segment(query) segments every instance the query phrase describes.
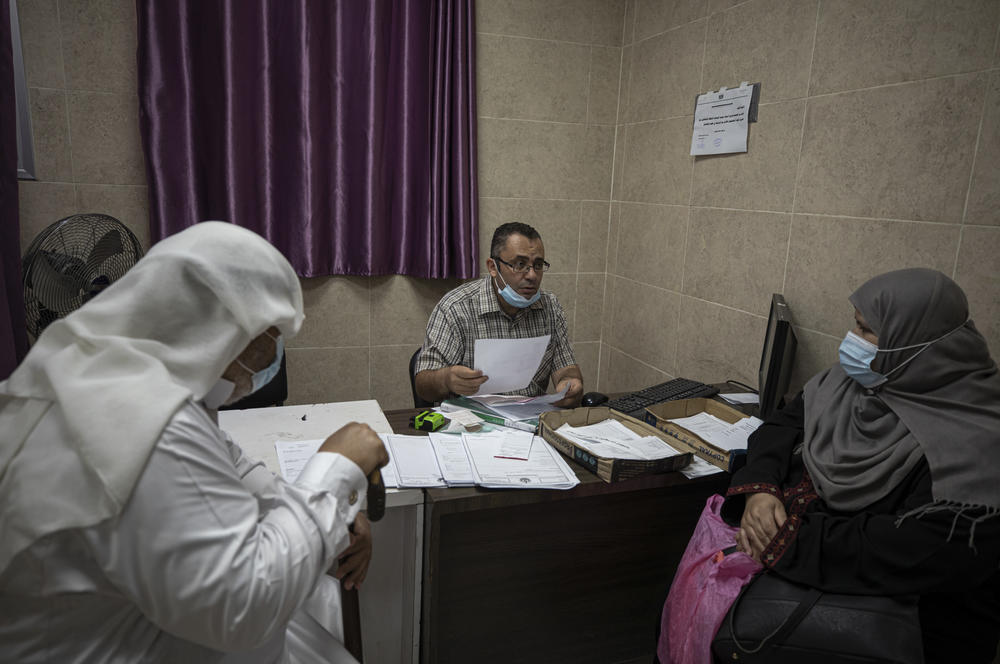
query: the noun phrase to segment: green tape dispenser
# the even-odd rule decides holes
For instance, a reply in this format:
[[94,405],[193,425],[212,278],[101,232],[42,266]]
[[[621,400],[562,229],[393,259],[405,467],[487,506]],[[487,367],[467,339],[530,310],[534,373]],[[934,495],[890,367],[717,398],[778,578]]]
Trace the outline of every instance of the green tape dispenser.
[[425,410],[413,417],[410,423],[413,428],[422,431],[436,431],[445,425],[447,421],[442,414],[427,410]]

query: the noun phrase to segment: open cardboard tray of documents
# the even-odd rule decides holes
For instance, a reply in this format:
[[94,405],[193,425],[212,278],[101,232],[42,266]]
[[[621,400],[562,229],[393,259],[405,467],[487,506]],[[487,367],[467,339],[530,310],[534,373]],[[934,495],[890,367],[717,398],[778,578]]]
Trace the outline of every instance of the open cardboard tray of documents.
[[669,420],[691,416],[703,411],[731,424],[749,416],[724,404],[709,398],[695,398],[664,402],[647,407],[644,417],[645,422],[672,437],[670,444],[681,451],[692,452],[706,461],[728,472],[733,472],[735,464],[743,463],[740,457],[746,455],[746,450],[726,450],[715,446],[700,437]]
[[677,455],[655,460],[616,459],[599,457],[575,444],[556,432],[559,427],[566,423],[576,427],[594,424],[609,419],[617,420],[629,429],[642,436],[655,436],[671,447],[676,448],[673,440],[662,431],[637,419],[602,406],[545,412],[539,417],[539,430],[541,436],[563,454],[590,470],[603,480],[610,483],[634,478],[643,475],[675,471],[689,464],[693,456],[690,451],[681,451]]

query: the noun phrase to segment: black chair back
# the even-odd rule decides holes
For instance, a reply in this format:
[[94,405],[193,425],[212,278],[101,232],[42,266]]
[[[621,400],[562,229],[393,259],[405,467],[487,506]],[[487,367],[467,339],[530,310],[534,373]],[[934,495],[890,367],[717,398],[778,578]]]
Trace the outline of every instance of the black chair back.
[[418,396],[415,385],[415,367],[421,348],[418,348],[413,354],[410,359],[409,366],[409,372],[414,408],[428,408],[433,406],[434,404],[425,400]]

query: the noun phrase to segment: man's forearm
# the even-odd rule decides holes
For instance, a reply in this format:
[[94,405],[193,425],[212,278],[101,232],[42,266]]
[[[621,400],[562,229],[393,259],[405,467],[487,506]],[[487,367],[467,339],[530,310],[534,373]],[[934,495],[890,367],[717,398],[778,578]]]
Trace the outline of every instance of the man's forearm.
[[417,395],[426,401],[435,402],[440,401],[446,398],[451,394],[446,384],[446,378],[450,367],[445,367],[437,370],[426,370],[419,372],[415,375],[415,384]]

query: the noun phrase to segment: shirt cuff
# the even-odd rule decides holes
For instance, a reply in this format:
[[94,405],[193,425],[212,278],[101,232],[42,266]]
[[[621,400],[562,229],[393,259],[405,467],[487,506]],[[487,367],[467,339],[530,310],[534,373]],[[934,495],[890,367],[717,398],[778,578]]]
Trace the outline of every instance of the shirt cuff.
[[801,516],[793,514],[787,518],[785,522],[761,554],[761,561],[766,567],[771,568],[778,562],[795,540],[801,525]]
[[778,486],[768,483],[755,482],[740,485],[732,486],[727,490],[726,497],[743,494],[767,493],[783,500],[783,492]]
[[358,465],[343,455],[332,452],[318,452],[309,459],[295,483],[307,489],[332,493],[340,505],[359,508],[367,487],[367,479]]

